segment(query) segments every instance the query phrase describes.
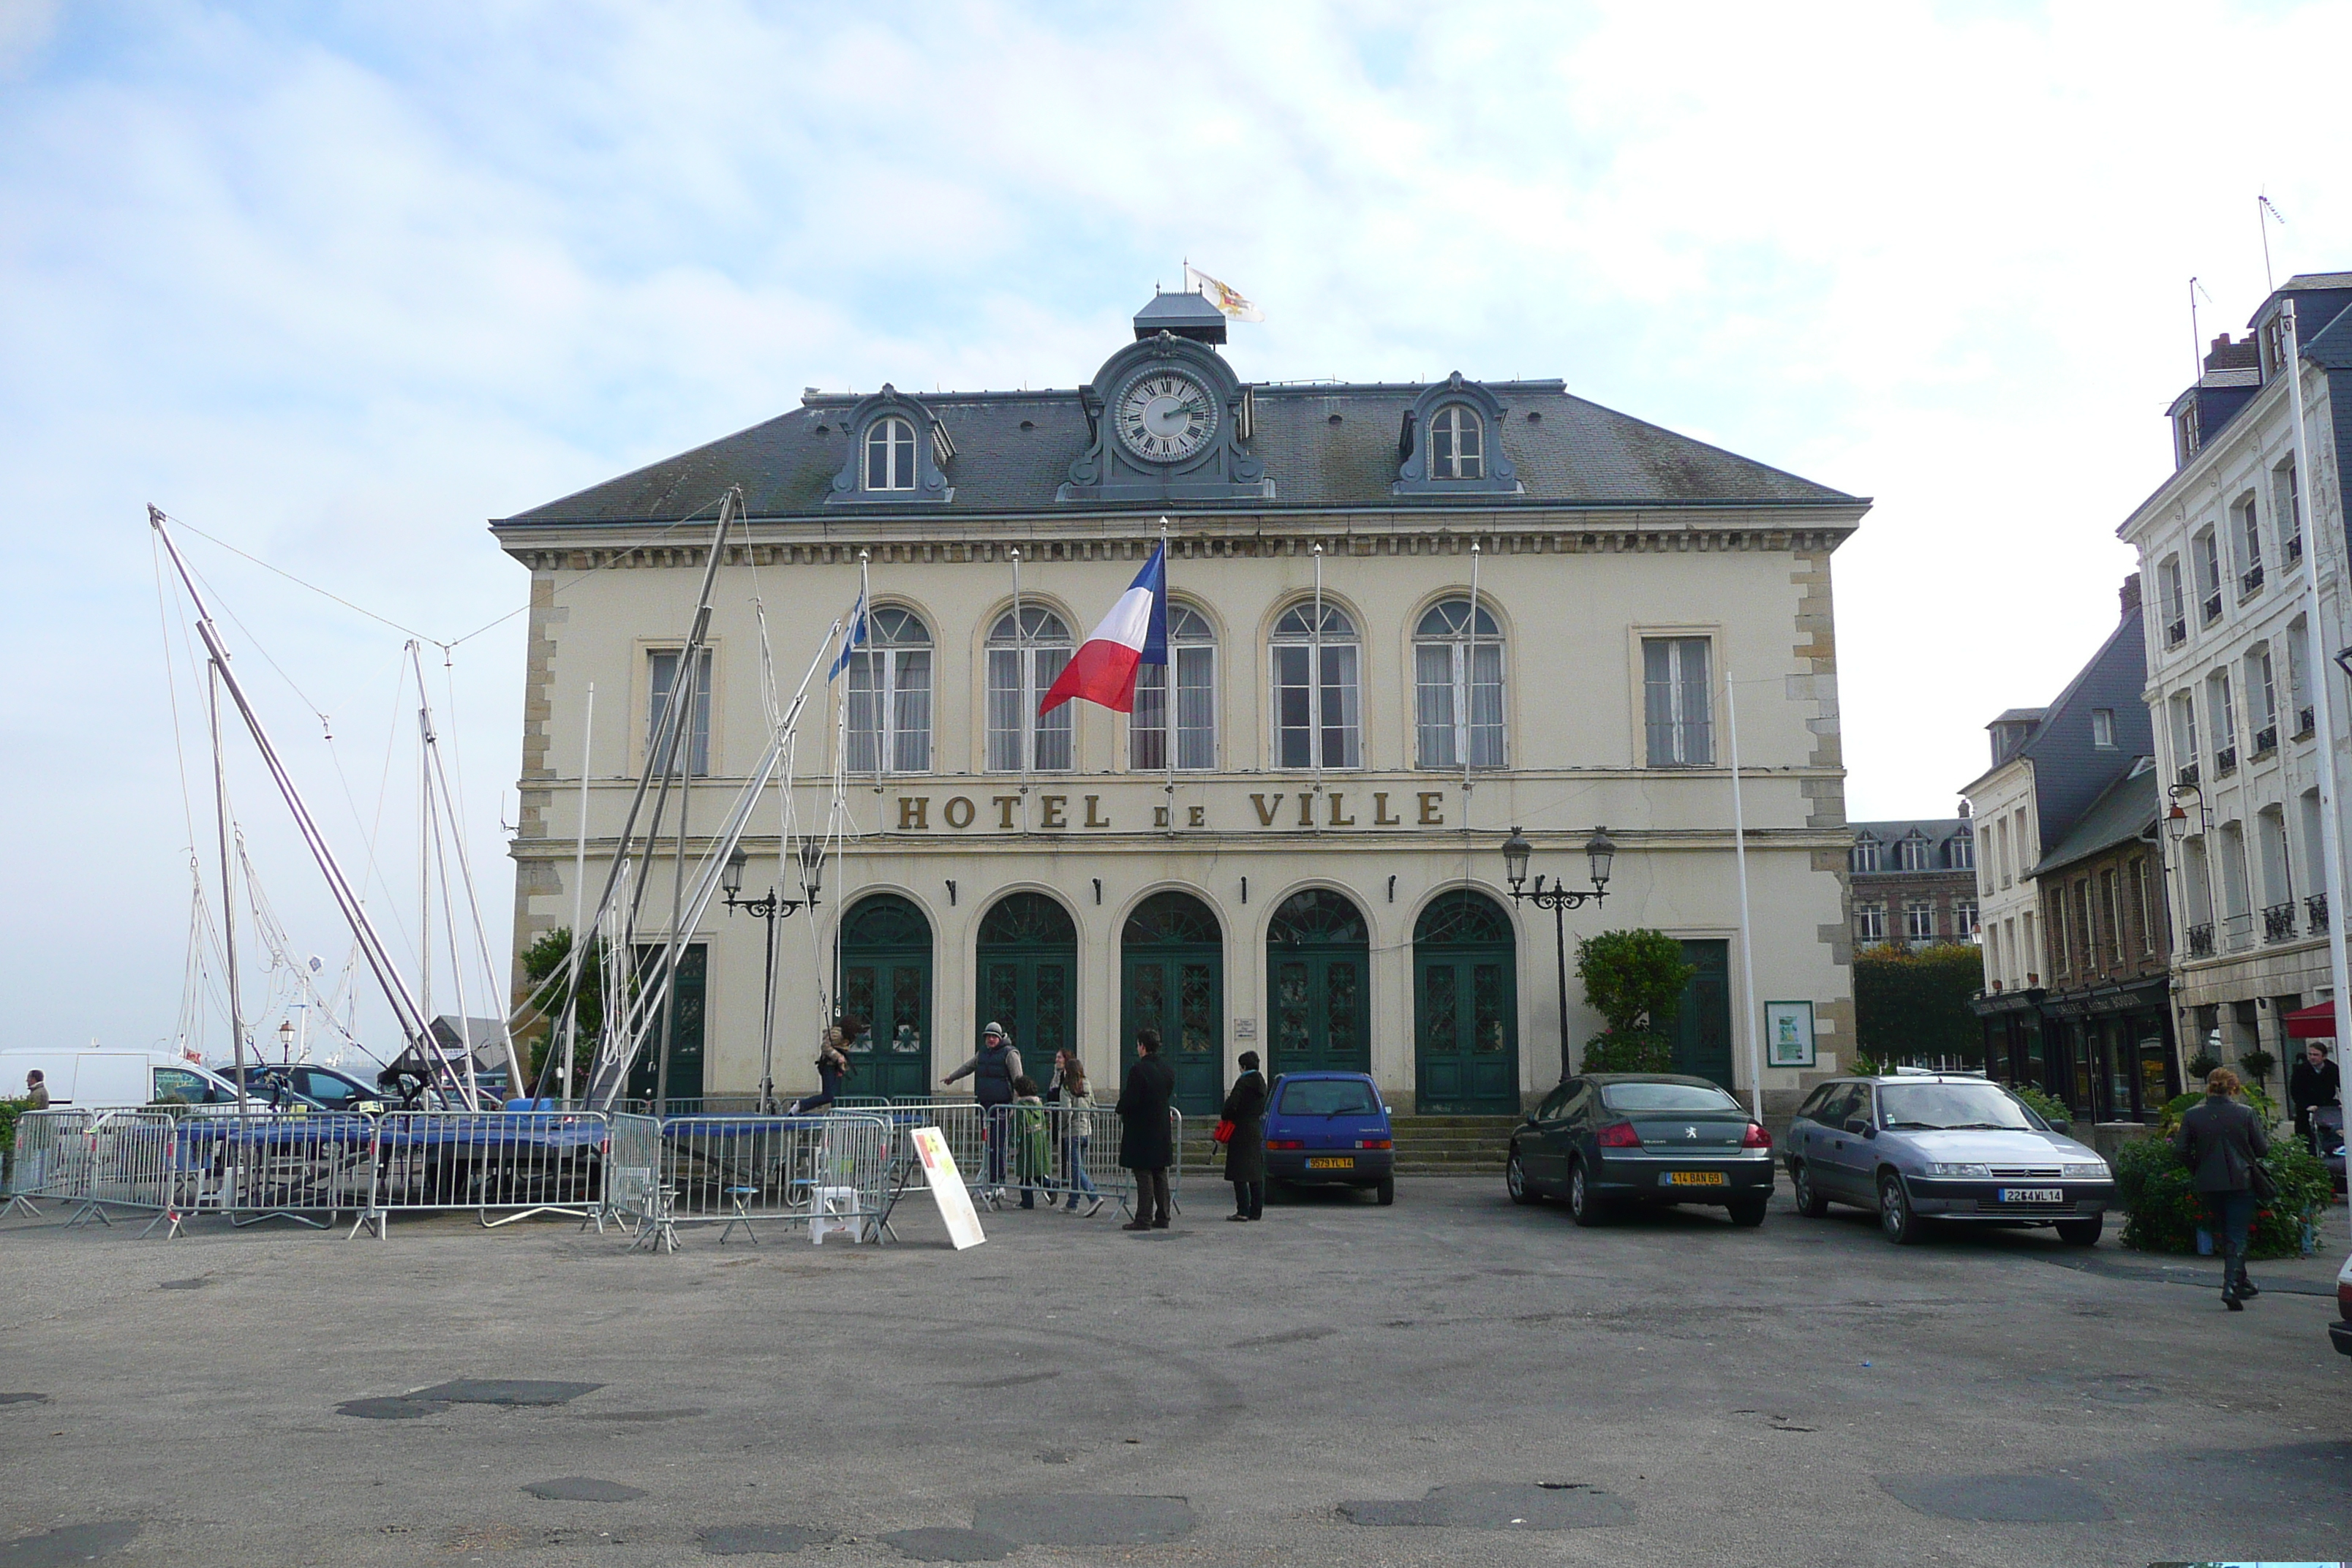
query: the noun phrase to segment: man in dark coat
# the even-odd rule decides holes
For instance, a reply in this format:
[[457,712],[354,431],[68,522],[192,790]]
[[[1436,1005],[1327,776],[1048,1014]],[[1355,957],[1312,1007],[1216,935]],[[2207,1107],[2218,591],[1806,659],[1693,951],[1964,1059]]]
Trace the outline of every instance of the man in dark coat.
[[986,1151],[984,1181],[995,1201],[1003,1199],[1010,1131],[1010,1107],[1014,1098],[1013,1080],[1023,1075],[1023,1062],[1007,1031],[992,1020],[984,1028],[981,1048],[967,1062],[946,1076],[944,1082],[952,1083],[969,1075],[974,1079],[974,1097],[982,1109]]
[[1138,1189],[1135,1218],[1120,1228],[1132,1232],[1171,1227],[1171,1201],[1167,1172],[1173,1156],[1170,1112],[1175,1087],[1174,1070],[1160,1056],[1160,1040],[1157,1030],[1146,1026],[1137,1033],[1138,1059],[1126,1075],[1115,1110],[1122,1122],[1120,1165],[1136,1173]]
[[2312,1135],[2312,1112],[2320,1107],[2340,1103],[2341,1093],[2339,1068],[2328,1058],[2326,1045],[2318,1040],[2306,1042],[2305,1053],[2292,1067],[2288,1087],[2288,1096],[2296,1131],[2308,1142]]
[[2231,1099],[2241,1085],[2234,1072],[2219,1067],[2207,1077],[2207,1099],[2186,1112],[2173,1141],[2175,1149],[2191,1173],[2192,1184],[2206,1205],[2210,1228],[2221,1238],[2225,1265],[2222,1300],[2230,1311],[2242,1310],[2242,1301],[2260,1293],[2246,1275],[2245,1256],[2249,1232],[2256,1208],[2255,1173],[2268,1148],[2267,1135],[2255,1110]]
[[1236,1210],[1233,1221],[1262,1220],[1266,1176],[1264,1141],[1268,1092],[1255,1051],[1244,1051],[1239,1058],[1240,1072],[1223,1103],[1220,1116],[1233,1126],[1225,1146],[1224,1178],[1235,1187]]

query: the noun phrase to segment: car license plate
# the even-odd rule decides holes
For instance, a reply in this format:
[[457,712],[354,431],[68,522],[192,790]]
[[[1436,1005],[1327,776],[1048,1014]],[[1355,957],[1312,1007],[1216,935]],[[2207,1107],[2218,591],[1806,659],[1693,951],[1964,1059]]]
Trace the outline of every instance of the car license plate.
[[1725,1173],[1715,1171],[1676,1171],[1664,1173],[1664,1180],[1666,1184],[1684,1186],[1719,1186],[1728,1184]]
[[2059,1188],[2000,1188],[1997,1190],[1997,1201],[2006,1204],[2063,1204],[2066,1201],[2063,1190]]
[[1352,1169],[1355,1163],[1352,1156],[1337,1156],[1333,1157],[1313,1157],[1307,1160],[1306,1166],[1311,1170],[1342,1170]]

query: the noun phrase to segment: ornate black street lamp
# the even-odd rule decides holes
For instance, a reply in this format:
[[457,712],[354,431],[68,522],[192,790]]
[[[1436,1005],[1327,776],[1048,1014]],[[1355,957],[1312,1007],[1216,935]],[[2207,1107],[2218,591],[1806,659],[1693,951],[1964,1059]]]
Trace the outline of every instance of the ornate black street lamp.
[[804,839],[797,849],[806,899],[787,900],[772,885],[767,896],[747,900],[739,898],[748,858],[740,845],[731,854],[722,872],[722,892],[730,916],[739,910],[766,922],[762,1022],[763,1072],[760,1095],[760,1111],[765,1115],[773,1110],[772,1070],[776,942],[775,922],[805,908],[814,909],[818,904],[824,856],[823,842]]
[[1591,889],[1570,889],[1563,880],[1546,888],[1544,876],[1537,875],[1532,891],[1524,887],[1533,847],[1516,825],[1502,847],[1511,894],[1515,901],[1528,901],[1555,914],[1560,1066],[1562,1082],[1572,1074],[1571,1048],[1568,1030],[1568,994],[1565,955],[1564,910],[1604,900],[1616,847],[1604,828],[1598,826],[1585,846],[1591,885]]

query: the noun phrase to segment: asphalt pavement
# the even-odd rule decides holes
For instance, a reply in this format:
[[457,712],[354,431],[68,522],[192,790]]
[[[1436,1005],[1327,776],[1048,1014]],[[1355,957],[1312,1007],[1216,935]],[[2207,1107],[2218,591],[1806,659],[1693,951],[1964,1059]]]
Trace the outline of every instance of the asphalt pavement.
[[2137,1564],[2203,1558],[2332,1559],[2352,1542],[2352,1363],[2327,1344],[2343,1210],[2320,1259],[2254,1268],[2266,1291],[2242,1315],[2222,1310],[2210,1263],[2063,1247],[2045,1232],[1966,1233],[1897,1250],[1860,1213],[1806,1222],[1781,1206],[1755,1232],[1698,1209],[1579,1230],[1559,1207],[1514,1208],[1495,1179],[1405,1178],[1393,1208],[1349,1194],[1277,1194],[1261,1224],[1227,1224],[1225,1187],[1197,1183],[1173,1230],[1139,1237],[1059,1212],[983,1215],[990,1240],[957,1255],[929,1214],[901,1209],[903,1243],[877,1249],[770,1230],[756,1247],[690,1229],[677,1256],[652,1256],[558,1220],[485,1231],[458,1218],[394,1223],[386,1240],[205,1223],[173,1242],[15,1218],[0,1225],[0,1568],[55,1563],[584,1563],[1009,1562],[1018,1564]]

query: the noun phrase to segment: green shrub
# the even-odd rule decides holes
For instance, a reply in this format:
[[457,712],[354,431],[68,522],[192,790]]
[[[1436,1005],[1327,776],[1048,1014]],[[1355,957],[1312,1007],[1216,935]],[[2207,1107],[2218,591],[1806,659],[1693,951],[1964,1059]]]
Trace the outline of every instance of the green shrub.
[[1625,1033],[1607,1032],[1593,1037],[1584,1045],[1580,1070],[1587,1072],[1626,1072],[1667,1073],[1674,1071],[1672,1039],[1650,1031],[1633,1031]]
[[1856,953],[1852,966],[1857,1050],[1876,1063],[1886,1064],[1916,1058],[1980,1058],[1984,1047],[1982,1026],[1969,1005],[1985,984],[1981,953],[1972,944],[1938,942],[1915,952],[1900,945],[1879,945]]
[[1662,1031],[1674,1016],[1683,992],[1697,972],[1684,957],[1680,942],[1657,930],[1609,931],[1578,942],[1577,968],[1589,1005],[1608,1021],[1610,1035],[1625,1036],[1645,1031]]
[[2053,1123],[2073,1121],[2072,1112],[2064,1104],[2053,1096],[2031,1085],[2011,1085],[2011,1092],[2046,1121]]
[[2185,1061],[2184,1068],[2189,1079],[2202,1080],[2214,1070],[2222,1065],[2219,1058],[2210,1053],[2210,1048],[2201,1046]]
[[[2138,1250],[2164,1253],[2193,1253],[2195,1232],[2206,1223],[2203,1203],[2191,1186],[2191,1173],[2172,1148],[2168,1136],[2157,1136],[2126,1143],[2114,1161],[2118,1201],[2127,1213],[2122,1242]],[[2247,1253],[2253,1259],[2300,1256],[2305,1228],[2325,1214],[2331,1192],[2327,1171],[2297,1139],[2276,1140],[2263,1162],[2277,1190],[2275,1197],[2258,1210]]]

